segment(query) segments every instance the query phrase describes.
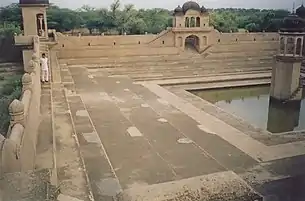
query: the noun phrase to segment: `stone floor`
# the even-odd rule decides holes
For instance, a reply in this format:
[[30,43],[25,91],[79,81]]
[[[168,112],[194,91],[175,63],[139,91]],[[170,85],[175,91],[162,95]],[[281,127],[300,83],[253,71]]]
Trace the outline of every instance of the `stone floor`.
[[305,143],[301,141],[285,141],[265,143],[242,131],[243,130],[210,114],[188,100],[180,94],[164,88],[155,83],[135,83],[126,76],[96,76],[92,74],[84,67],[76,67],[70,68],[66,66],[61,69],[61,79],[62,85],[53,84],[53,90],[65,89],[65,95],[69,112],[72,118],[71,124],[74,128],[92,194],[95,200],[112,200],[115,195],[118,200],[232,200],[261,200],[263,196],[266,201],[296,201],[303,200],[305,183],[303,167],[305,162]]

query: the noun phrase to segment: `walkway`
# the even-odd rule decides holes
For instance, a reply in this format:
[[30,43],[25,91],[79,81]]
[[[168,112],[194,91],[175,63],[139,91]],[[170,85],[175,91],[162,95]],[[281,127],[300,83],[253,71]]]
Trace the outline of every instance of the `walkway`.
[[[255,140],[214,117],[202,111],[156,84],[134,83],[129,78],[122,76],[95,76],[82,67],[75,67],[71,68],[62,68],[61,75],[63,85],[66,92],[66,98],[83,160],[92,195],[97,200],[111,200],[116,194],[119,200],[186,200],[190,198],[194,200],[260,200],[260,195],[266,196],[271,199],[281,193],[286,193],[289,197],[289,190],[286,185],[288,180],[293,182],[295,176],[301,173],[299,167],[303,166],[302,156],[295,157],[293,156],[303,154],[303,144],[300,145],[302,149],[293,150],[289,153],[284,152],[279,148],[271,148]],[[284,165],[297,164],[288,170]],[[53,85],[54,89],[59,89],[60,85]],[[288,159],[282,159],[286,157],[293,157]]]

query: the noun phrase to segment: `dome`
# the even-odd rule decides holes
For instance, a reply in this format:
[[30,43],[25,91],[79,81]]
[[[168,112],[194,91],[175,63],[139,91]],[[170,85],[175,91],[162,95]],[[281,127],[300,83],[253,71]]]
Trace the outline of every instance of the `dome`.
[[296,13],[299,17],[304,18],[305,18],[305,8],[303,4],[298,8],[296,9]]
[[289,16],[284,18],[282,27],[281,27],[280,31],[285,32],[305,32],[305,20],[304,20],[296,15],[289,15]]
[[174,9],[174,14],[184,13],[183,12],[183,10],[180,5],[178,7]]
[[200,8],[199,4],[193,1],[189,1],[185,3],[184,3],[182,7],[183,12],[185,13],[189,10],[191,9],[194,10],[201,12],[201,8]]
[[49,4],[49,0],[19,0],[19,4],[22,5],[28,5],[43,4]]
[[203,5],[201,8],[201,12],[204,13],[208,12],[208,11]]

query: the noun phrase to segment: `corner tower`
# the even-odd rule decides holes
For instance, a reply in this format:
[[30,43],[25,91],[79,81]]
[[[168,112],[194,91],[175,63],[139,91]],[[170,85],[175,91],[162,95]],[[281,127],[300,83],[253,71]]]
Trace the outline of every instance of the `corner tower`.
[[48,37],[47,30],[48,30],[47,25],[47,19],[46,10],[49,5],[49,0],[19,0],[19,6],[21,7],[22,11],[24,34],[25,36],[36,35],[43,37]]
[[273,66],[272,73],[271,87],[270,94],[271,98],[286,102],[293,100],[299,100],[302,87],[300,80],[301,63],[303,58],[303,47],[305,31],[305,21],[301,18],[294,14],[292,14],[285,18],[283,22],[283,25],[279,33],[280,40],[279,51],[275,58],[275,65]]

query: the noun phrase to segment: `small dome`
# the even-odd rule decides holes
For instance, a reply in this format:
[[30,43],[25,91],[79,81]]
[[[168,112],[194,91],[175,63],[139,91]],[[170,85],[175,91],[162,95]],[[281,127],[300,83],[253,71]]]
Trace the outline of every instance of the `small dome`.
[[194,10],[201,12],[201,8],[200,8],[199,4],[193,1],[189,1],[185,3],[184,3],[182,7],[184,13],[185,13],[189,10],[191,9]]
[[174,9],[174,14],[184,13],[183,12],[183,10],[180,5]]
[[201,12],[204,13],[208,12],[208,11],[203,5],[201,8]]
[[282,27],[281,27],[280,31],[285,32],[305,32],[305,20],[304,20],[296,15],[289,15],[289,16],[284,18]]
[[19,0],[19,4],[22,5],[28,5],[43,4],[49,4],[49,0]]
[[14,99],[9,106],[9,112],[10,114],[14,114],[23,113],[24,111],[24,106],[22,102],[16,99]]
[[296,13],[299,17],[304,18],[305,18],[305,8],[303,4],[298,8],[296,9]]

